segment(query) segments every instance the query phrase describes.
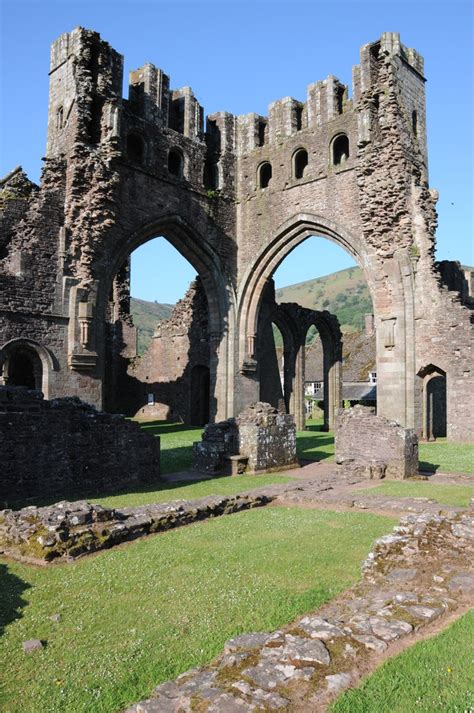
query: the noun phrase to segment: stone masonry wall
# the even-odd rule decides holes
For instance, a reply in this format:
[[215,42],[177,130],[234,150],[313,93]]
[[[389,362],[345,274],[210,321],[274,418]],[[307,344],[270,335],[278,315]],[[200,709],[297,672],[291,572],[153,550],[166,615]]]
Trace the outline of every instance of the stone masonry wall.
[[236,420],[238,428],[239,455],[248,457],[248,472],[255,472],[281,469],[288,466],[293,466],[297,464],[296,449],[296,428],[293,416],[279,412],[268,404],[259,402],[251,405],[240,414]]
[[[201,374],[209,372],[210,348],[208,328],[208,306],[205,293],[198,277],[190,286],[184,298],[177,303],[169,319],[159,322],[149,347],[144,355],[135,359],[128,367],[123,386],[119,386],[119,393],[125,387],[130,395],[127,403],[123,403],[123,412],[143,418],[167,418],[203,426],[209,419],[201,418],[206,410],[209,416],[209,395],[200,383]],[[155,404],[147,404],[149,394],[153,394]],[[207,401],[207,405],[200,402]]]
[[102,413],[75,398],[44,400],[41,393],[18,387],[0,387],[0,502],[5,503],[17,500],[51,496],[58,497],[69,492],[97,494],[147,482],[157,482],[160,474],[160,440],[142,432],[137,424],[118,416]]
[[346,470],[363,473],[369,478],[404,479],[418,474],[418,440],[416,434],[410,429],[405,429],[398,424],[376,415],[369,408],[357,406],[353,408],[341,410],[336,423],[335,446],[336,462]]
[[0,244],[0,363],[14,357],[14,342],[28,339],[30,348],[43,354],[42,388],[47,397],[77,395],[102,409],[107,388],[110,295],[118,273],[136,248],[156,236],[164,236],[188,259],[201,277],[209,308],[210,420],[225,420],[260,398],[259,317],[262,295],[276,268],[296,246],[312,234],[328,237],[352,254],[363,267],[374,306],[377,348],[377,399],[380,414],[421,431],[421,397],[416,375],[431,364],[447,373],[448,437],[459,441],[471,439],[469,391],[472,387],[472,327],[468,313],[454,293],[443,290],[435,266],[436,193],[428,184],[423,58],[414,50],[404,46],[394,31],[362,47],[359,64],[353,68],[353,94],[332,75],[309,86],[304,103],[287,96],[270,104],[268,116],[216,113],[206,118],[191,88],[172,89],[168,75],[150,63],[130,73],[129,99],[122,98],[123,57],[95,32],[79,27],[55,40],[51,52],[47,151],[39,190],[14,170],[1,185],[0,220],[4,229]]

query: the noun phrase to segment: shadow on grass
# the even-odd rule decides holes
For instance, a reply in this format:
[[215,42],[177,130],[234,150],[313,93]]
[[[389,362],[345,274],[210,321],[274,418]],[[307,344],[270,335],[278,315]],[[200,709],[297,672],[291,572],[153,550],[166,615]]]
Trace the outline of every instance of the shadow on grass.
[[[313,461],[318,462],[334,456],[334,437],[333,433],[325,431],[321,424],[313,424],[307,426],[305,431],[299,432],[297,436],[297,457],[306,461]],[[325,449],[330,446],[330,450]]]
[[436,473],[439,468],[441,467],[440,464],[436,464],[424,461],[419,461],[419,470],[422,471],[429,473]]
[[0,563],[0,636],[2,635],[7,625],[22,617],[21,609],[29,603],[21,596],[25,590],[30,588],[30,585],[17,576],[11,573],[6,565]]
[[203,431],[202,427],[164,421],[158,420],[153,421],[148,421],[138,422],[140,426],[143,430],[148,432],[151,431],[155,435],[174,433],[178,433],[190,431]]

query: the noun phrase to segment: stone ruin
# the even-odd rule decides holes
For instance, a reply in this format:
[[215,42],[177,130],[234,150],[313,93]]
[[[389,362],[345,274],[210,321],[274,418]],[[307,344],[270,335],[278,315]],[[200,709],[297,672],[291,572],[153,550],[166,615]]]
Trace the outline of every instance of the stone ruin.
[[375,414],[372,409],[360,405],[353,408],[341,410],[336,423],[335,444],[336,462],[343,470],[372,479],[404,479],[418,475],[418,438],[413,430],[404,428],[397,423]]
[[[272,102],[266,115],[217,112],[207,117],[190,87],[174,88],[167,74],[149,62],[130,73],[128,99],[122,96],[124,58],[96,32],[79,27],[55,40],[51,50],[47,145],[40,187],[31,182],[19,167],[0,180],[0,383],[41,389],[46,399],[76,395],[101,409],[122,411],[123,377],[128,375],[128,394],[135,413],[152,398],[172,411],[177,400],[165,384],[133,363],[136,332],[130,321],[128,266],[131,252],[154,237],[166,238],[197,270],[206,296],[208,347],[195,356],[196,417],[215,423],[235,416],[253,401],[269,401],[267,389],[270,373],[265,361],[265,293],[276,266],[307,237],[318,234],[341,245],[363,266],[373,304],[376,344],[378,413],[428,438],[443,435],[460,442],[472,440],[472,277],[450,264],[434,264],[437,192],[428,183],[424,61],[416,50],[403,45],[397,33],[387,32],[361,48],[360,63],[353,68],[352,91],[332,75],[309,86],[303,102],[287,96]],[[179,394],[192,387],[192,373],[182,367],[187,338],[173,327],[175,369],[170,378]],[[303,398],[296,393],[286,408],[298,416]],[[156,338],[154,352],[167,358],[166,339]],[[299,385],[304,349],[295,360]],[[183,409],[192,421],[190,398]],[[332,397],[336,403],[340,395],[334,387]]]
[[0,504],[32,498],[58,496],[81,489],[95,494],[158,481],[160,477],[160,439],[142,431],[139,425],[120,416],[103,413],[75,397],[44,400],[43,393],[21,387],[0,387]]
[[247,407],[237,418],[206,426],[201,441],[194,444],[194,468],[201,472],[214,475],[225,473],[235,475],[244,473],[252,474],[260,472],[296,467],[298,464],[296,454],[296,428],[294,419],[291,415],[280,412],[268,403],[256,402]]

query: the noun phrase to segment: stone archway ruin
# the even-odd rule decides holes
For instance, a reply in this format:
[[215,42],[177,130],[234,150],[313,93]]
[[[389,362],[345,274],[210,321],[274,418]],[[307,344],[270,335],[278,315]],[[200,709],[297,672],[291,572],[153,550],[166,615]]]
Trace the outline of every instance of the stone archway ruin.
[[[50,353],[57,366],[49,381],[47,396],[76,395],[101,408],[106,400],[106,318],[111,286],[135,246],[162,234],[193,264],[201,278],[209,304],[211,353],[210,376],[210,418],[221,420],[236,414],[259,397],[258,325],[262,294],[277,265],[293,247],[310,235],[322,235],[337,242],[354,256],[364,270],[374,305],[377,341],[378,407],[380,414],[422,433],[423,403],[417,375],[426,364],[437,364],[447,379],[447,435],[453,439],[469,441],[472,393],[472,326],[467,301],[454,290],[442,289],[443,276],[433,261],[437,194],[428,185],[424,76],[423,58],[414,50],[403,46],[397,33],[388,33],[361,48],[360,64],[354,67],[352,93],[333,76],[310,85],[304,103],[287,97],[271,104],[268,117],[218,112],[206,118],[190,87],[171,89],[168,75],[150,63],[130,73],[129,98],[122,98],[123,58],[95,32],[78,27],[52,43],[47,151],[41,186],[34,186],[19,168],[0,181],[3,200],[0,246],[0,350],[14,339],[30,338]],[[117,319],[126,335],[126,314]]]

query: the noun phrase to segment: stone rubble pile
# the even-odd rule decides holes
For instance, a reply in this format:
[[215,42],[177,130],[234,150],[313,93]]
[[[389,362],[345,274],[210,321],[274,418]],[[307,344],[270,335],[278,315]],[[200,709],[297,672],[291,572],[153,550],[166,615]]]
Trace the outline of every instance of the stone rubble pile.
[[368,670],[377,657],[389,650],[391,643],[415,632],[427,624],[474,600],[474,508],[472,503],[469,511],[441,514],[410,515],[403,517],[393,533],[379,539],[363,565],[361,582],[335,601],[323,606],[319,611],[303,617],[287,627],[272,633],[240,634],[226,643],[222,654],[207,667],[195,669],[157,687],[152,697],[129,708],[127,713],[188,713],[202,709],[209,713],[238,713],[244,711],[284,711],[321,710],[344,689],[357,684],[362,672]]
[[129,540],[189,524],[196,521],[265,505],[273,498],[262,493],[230,496],[212,496],[189,501],[179,500],[166,503],[116,509],[107,508],[84,501],[69,502],[65,501],[44,507],[29,506],[18,511],[6,510],[0,511],[0,552],[16,559],[46,563],[59,558],[67,559],[109,548]]

